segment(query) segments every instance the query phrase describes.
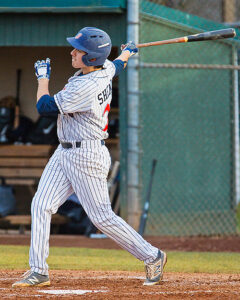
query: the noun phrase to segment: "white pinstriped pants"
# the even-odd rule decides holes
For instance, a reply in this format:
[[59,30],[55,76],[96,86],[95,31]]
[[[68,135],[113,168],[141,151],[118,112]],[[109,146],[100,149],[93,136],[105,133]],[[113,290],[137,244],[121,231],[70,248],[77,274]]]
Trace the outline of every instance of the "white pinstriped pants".
[[157,257],[158,249],[147,242],[131,227],[121,218],[115,214],[112,210],[109,198],[107,183],[107,177],[111,161],[108,150],[105,146],[101,145],[101,141],[83,141],[80,148],[63,149],[61,145],[58,147],[46,166],[44,171],[41,177],[37,191],[32,201],[31,210],[32,219],[31,232],[31,245],[29,255],[29,263],[32,271],[39,273],[43,275],[48,275],[48,267],[46,260],[49,254],[49,242],[51,215],[57,212],[58,208],[62,205],[73,192],[75,192],[82,206],[93,224],[109,237],[115,241],[123,248],[139,259],[147,263],[151,262]]

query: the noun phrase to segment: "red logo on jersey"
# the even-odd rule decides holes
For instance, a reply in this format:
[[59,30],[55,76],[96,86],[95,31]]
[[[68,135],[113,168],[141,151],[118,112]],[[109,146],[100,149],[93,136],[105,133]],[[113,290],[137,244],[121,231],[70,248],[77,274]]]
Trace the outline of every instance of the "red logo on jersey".
[[107,114],[106,113],[107,122],[103,130],[103,131],[107,131],[108,127],[108,114],[110,110],[110,106],[111,105],[107,104],[104,111],[103,116],[104,116],[106,112]]
[[79,39],[82,35],[82,33],[80,33],[76,35],[75,38],[75,39]]

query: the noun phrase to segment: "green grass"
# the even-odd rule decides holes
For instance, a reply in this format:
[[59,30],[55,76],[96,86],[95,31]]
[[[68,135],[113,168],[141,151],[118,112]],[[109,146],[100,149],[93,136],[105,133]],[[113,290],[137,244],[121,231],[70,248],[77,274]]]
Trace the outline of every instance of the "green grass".
[[[143,271],[143,263],[139,261],[127,252],[122,250],[89,249],[85,248],[64,248],[52,247],[50,250],[50,255],[48,259],[48,262],[50,269],[75,270],[73,269],[86,270],[103,270],[136,271]],[[207,273],[240,273],[240,253],[227,253],[193,252],[178,252],[172,251],[168,253],[168,263],[166,266],[166,272],[173,272],[196,273],[200,272]],[[28,269],[28,254],[29,248],[25,246],[0,246],[0,269]]]

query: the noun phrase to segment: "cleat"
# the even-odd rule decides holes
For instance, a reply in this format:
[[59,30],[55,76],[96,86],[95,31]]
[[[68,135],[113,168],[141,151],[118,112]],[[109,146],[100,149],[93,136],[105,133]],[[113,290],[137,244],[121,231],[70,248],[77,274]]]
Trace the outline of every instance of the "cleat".
[[143,285],[147,285],[149,286],[159,284],[163,276],[163,271],[164,267],[167,262],[167,254],[164,252],[159,250],[157,259],[153,262],[145,265],[146,277],[146,279]]
[[38,273],[34,272],[33,272],[30,270],[23,274],[23,279],[16,282],[12,284],[12,287],[24,287],[45,286],[49,286],[50,284],[49,276],[47,275],[42,275]]

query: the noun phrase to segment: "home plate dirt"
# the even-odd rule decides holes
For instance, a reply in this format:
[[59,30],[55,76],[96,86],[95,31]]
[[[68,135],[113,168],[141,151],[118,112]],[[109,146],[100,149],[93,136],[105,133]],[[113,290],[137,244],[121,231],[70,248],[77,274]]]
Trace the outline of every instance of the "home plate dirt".
[[20,271],[0,271],[0,299],[92,299],[101,300],[132,299],[136,300],[145,299],[234,299],[240,299],[240,274],[208,274],[196,273],[192,274],[178,273],[165,273],[163,280],[161,285],[151,287],[142,285],[144,278],[144,272],[92,271],[81,271],[53,270],[50,271],[51,286],[47,287],[21,288],[12,288],[11,285],[25,270]]

